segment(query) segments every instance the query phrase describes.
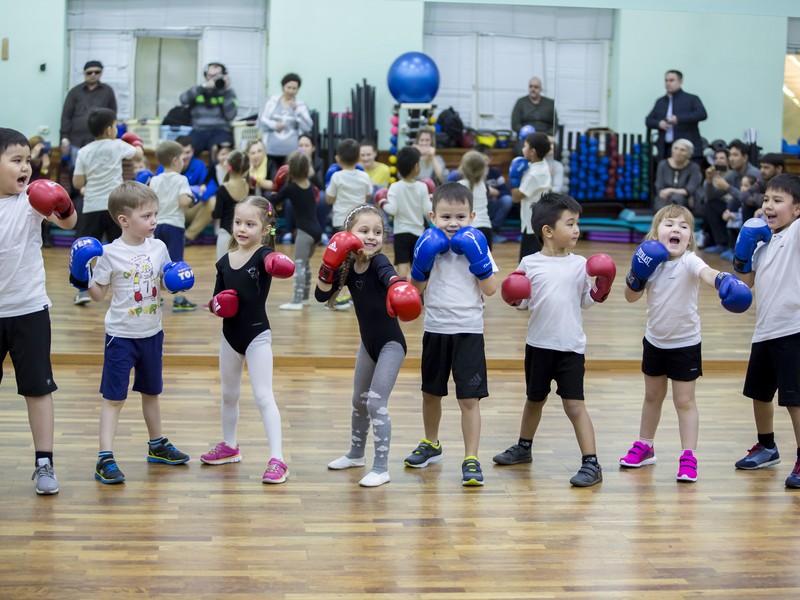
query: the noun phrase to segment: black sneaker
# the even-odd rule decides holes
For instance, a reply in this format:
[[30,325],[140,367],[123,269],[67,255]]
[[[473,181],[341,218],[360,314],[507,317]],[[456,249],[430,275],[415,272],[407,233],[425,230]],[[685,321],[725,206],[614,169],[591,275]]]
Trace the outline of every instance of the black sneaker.
[[162,442],[156,445],[148,444],[148,451],[147,462],[175,465],[186,463],[191,458],[186,454],[181,452],[165,437]]
[[494,462],[499,465],[512,465],[532,462],[532,454],[530,448],[526,448],[519,444],[514,444],[503,452],[493,457]]
[[125,482],[125,475],[119,468],[114,458],[106,458],[96,464],[95,478],[105,484],[117,484]]
[[601,467],[598,463],[590,462],[584,462],[578,472],[570,480],[571,485],[579,487],[589,487],[601,482],[603,480]]
[[406,458],[404,462],[405,466],[415,468],[422,468],[439,461],[443,458],[443,450],[441,444],[437,446],[433,444],[430,440],[423,439],[411,455]]
[[184,296],[180,295],[175,298],[173,302],[172,309],[173,312],[189,312],[197,310],[197,305],[191,302]]
[[484,486],[484,479],[479,461],[473,455],[465,458],[462,464],[462,486]]

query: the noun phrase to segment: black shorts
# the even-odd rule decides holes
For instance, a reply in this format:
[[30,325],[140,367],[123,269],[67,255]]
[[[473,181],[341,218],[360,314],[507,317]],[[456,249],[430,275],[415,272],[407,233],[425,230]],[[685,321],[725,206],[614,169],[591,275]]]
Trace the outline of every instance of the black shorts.
[[527,400],[535,402],[544,402],[551,390],[551,383],[554,379],[557,384],[556,392],[562,399],[571,400],[584,400],[584,391],[583,384],[585,369],[585,355],[568,351],[560,351],[535,347],[526,344],[525,355],[525,369]]
[[0,318],[0,383],[3,375],[2,365],[6,355],[10,353],[15,372],[18,394],[29,397],[37,397],[46,395],[58,389],[54,381],[50,359],[51,333],[49,309],[14,317]]
[[422,382],[422,391],[435,396],[443,397],[448,395],[448,383],[451,370],[455,384],[457,399],[484,398],[488,395],[487,373],[483,334],[439,334],[425,331],[423,336],[421,368]]
[[665,376],[674,381],[693,381],[702,376],[702,367],[701,344],[693,346],[668,349],[662,349],[655,346],[643,337],[642,372],[646,375],[653,377]]
[[81,224],[79,231],[81,237],[87,236],[92,237],[102,242],[104,234],[108,243],[110,243],[121,236],[122,231],[120,227],[106,210],[86,213],[80,216]]
[[800,332],[789,336],[753,343],[744,384],[743,395],[752,399],[765,402],[771,402],[777,389],[778,395],[778,405],[783,406],[800,406]]
[[394,235],[394,253],[395,257],[394,262],[395,265],[408,263],[409,265],[413,260],[413,251],[419,237],[411,233],[399,233]]

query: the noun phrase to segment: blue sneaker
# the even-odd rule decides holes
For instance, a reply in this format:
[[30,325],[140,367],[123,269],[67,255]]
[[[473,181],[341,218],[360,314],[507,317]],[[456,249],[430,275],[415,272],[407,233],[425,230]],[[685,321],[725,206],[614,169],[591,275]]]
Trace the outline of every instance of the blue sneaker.
[[94,478],[105,484],[117,484],[125,482],[125,475],[119,468],[114,458],[112,457],[106,457],[97,463]]
[[148,451],[147,462],[175,465],[186,463],[190,458],[188,455],[178,450],[167,438],[163,438],[162,442],[154,445],[148,443]]
[[727,249],[720,254],[720,258],[725,261],[732,262],[734,258],[734,254],[732,250],[731,249]]
[[428,439],[423,439],[412,453],[404,461],[405,466],[415,468],[422,468],[439,461],[443,458],[443,451],[441,443],[436,445]]
[[479,461],[478,461],[476,456],[470,456],[465,458],[462,464],[462,486],[484,486],[484,478]]
[[798,459],[790,476],[786,479],[785,484],[786,488],[800,489],[800,459]]
[[751,470],[777,465],[781,462],[777,446],[769,450],[758,443],[749,450],[747,455],[735,463],[736,469]]

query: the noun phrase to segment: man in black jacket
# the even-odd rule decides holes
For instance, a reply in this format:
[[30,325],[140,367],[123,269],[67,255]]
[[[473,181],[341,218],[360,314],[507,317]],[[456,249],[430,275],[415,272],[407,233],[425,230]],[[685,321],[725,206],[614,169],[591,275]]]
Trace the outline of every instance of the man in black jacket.
[[657,145],[660,159],[670,156],[672,142],[681,138],[689,140],[694,146],[693,159],[701,165],[702,152],[703,148],[698,126],[699,122],[707,119],[707,113],[699,97],[685,92],[681,88],[683,77],[682,72],[675,70],[668,70],[665,75],[665,87],[668,94],[657,99],[653,108],[646,118],[645,123],[648,128],[658,130],[658,136]]

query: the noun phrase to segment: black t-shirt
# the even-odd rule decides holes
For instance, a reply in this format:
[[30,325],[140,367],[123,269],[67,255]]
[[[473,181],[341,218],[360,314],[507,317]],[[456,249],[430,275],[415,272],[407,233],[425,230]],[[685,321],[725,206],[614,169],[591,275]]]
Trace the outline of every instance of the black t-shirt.
[[304,189],[293,182],[282,187],[279,192],[275,193],[271,197],[272,204],[278,204],[285,201],[290,201],[297,228],[303,231],[315,239],[313,240],[318,243],[320,241],[322,233],[316,214],[316,199],[313,185],[309,185],[308,189]]
[[[384,254],[378,254],[372,258],[366,271],[360,274],[351,268],[346,283],[352,297],[359,326],[362,343],[372,360],[377,362],[381,350],[386,343],[393,341],[400,343],[405,353],[407,349],[405,339],[397,319],[388,315],[386,308],[386,297],[390,279],[397,274],[389,259]],[[330,292],[324,292],[317,288],[314,297],[321,302],[327,301],[338,287],[338,279]]]
[[216,262],[217,272],[214,295],[231,288],[237,292],[239,305],[238,311],[235,316],[223,319],[223,334],[231,347],[239,353],[244,354],[251,341],[260,334],[270,328],[265,305],[272,279],[265,269],[264,260],[274,249],[262,245],[251,257],[245,265],[238,269],[231,268],[228,253]]

